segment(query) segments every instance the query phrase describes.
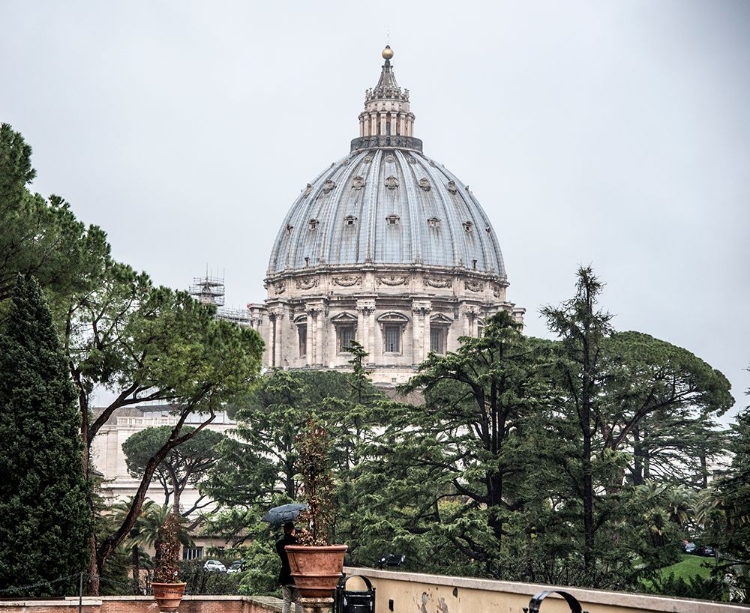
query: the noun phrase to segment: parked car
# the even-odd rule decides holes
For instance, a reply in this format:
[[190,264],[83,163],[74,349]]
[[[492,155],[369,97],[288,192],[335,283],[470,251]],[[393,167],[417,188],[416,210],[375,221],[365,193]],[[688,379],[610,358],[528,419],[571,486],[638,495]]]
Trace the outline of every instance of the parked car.
[[701,546],[696,549],[694,554],[707,557],[711,557],[715,556],[716,552],[715,548],[711,546]]
[[244,572],[246,564],[244,560],[234,560],[231,564],[227,570],[227,573],[231,573]]
[[226,568],[224,564],[217,560],[208,559],[204,564],[203,568],[207,571],[211,571],[226,572]]
[[695,543],[687,541],[685,541],[682,545],[682,551],[686,553],[691,554],[695,552],[696,548],[696,547]]

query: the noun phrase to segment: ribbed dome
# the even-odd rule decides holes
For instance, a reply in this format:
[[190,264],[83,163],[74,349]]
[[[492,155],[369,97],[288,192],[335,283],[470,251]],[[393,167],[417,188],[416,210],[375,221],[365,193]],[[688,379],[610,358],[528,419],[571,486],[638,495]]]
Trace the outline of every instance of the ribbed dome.
[[507,284],[502,255],[496,236],[484,211],[463,183],[455,175],[422,154],[422,141],[413,136],[414,115],[410,112],[409,91],[398,86],[390,62],[393,52],[388,46],[383,53],[385,60],[377,86],[366,91],[364,111],[359,115],[360,136],[351,142],[351,153],[324,171],[308,185],[291,208],[278,234],[269,263],[269,279],[281,274],[326,267],[367,265],[400,267],[414,265],[469,269],[488,274]]
[[374,148],[355,151],[323,172],[304,190],[289,212],[277,237],[269,263],[269,275],[310,267],[367,264],[418,264],[443,267],[464,267],[506,278],[501,252],[496,236],[484,211],[463,183],[454,175],[416,150],[389,148]]
[[465,185],[456,176],[423,154],[422,141],[414,136],[415,117],[410,108],[409,91],[398,86],[391,64],[394,51],[387,46],[382,55],[384,62],[378,83],[366,91],[364,109],[359,115],[359,135],[350,142],[350,153],[323,171],[303,189],[286,216],[273,247],[264,284],[268,294],[264,305],[249,305],[251,320],[266,342],[264,362],[270,368],[299,369],[351,369],[351,342],[360,343],[374,382],[389,385],[407,382],[431,353],[442,354],[456,351],[466,337],[480,337],[489,317],[500,311],[509,312],[516,322],[523,323],[524,309],[507,300],[508,280],[497,238],[484,211]]

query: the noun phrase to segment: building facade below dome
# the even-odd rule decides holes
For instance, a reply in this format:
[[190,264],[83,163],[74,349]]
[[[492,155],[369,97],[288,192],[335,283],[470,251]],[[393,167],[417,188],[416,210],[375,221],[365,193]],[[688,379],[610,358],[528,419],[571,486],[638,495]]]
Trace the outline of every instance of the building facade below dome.
[[520,322],[525,311],[506,300],[507,277],[499,243],[488,217],[468,188],[454,175],[422,153],[422,141],[413,136],[414,116],[410,109],[409,92],[398,87],[391,65],[392,49],[383,51],[385,61],[377,86],[366,92],[365,109],[359,116],[360,134],[351,142],[350,153],[307,184],[285,218],[274,245],[265,282],[268,295],[264,305],[248,305],[249,320],[266,341],[264,361],[269,368],[298,369],[349,369],[351,356],[345,349],[354,339],[369,353],[368,365],[375,383],[398,384],[407,381],[430,352],[444,353],[458,349],[460,337],[480,335],[486,318],[502,309],[510,312]]

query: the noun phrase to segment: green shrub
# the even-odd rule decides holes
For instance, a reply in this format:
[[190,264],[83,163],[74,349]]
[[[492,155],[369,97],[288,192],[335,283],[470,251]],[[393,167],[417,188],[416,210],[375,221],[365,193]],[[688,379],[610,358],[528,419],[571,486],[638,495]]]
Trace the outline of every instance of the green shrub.
[[645,586],[647,591],[654,594],[697,599],[719,601],[723,600],[724,594],[724,585],[720,579],[710,576],[696,575],[689,577],[676,576],[673,571],[666,575],[654,578],[649,586]]

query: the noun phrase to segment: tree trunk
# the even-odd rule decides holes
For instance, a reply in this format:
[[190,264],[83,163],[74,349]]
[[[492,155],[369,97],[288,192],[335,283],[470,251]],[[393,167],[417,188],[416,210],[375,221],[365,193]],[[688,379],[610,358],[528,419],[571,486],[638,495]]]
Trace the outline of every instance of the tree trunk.
[[637,486],[642,485],[644,481],[643,476],[643,449],[641,444],[640,429],[637,424],[632,430],[633,438],[633,470],[632,472],[633,484]]
[[584,399],[582,410],[582,424],[584,424],[582,461],[583,475],[584,547],[584,565],[587,572],[592,569],[594,561],[594,502],[592,464],[592,439],[590,430],[587,426],[590,422],[590,406],[588,401]]
[[140,573],[139,556],[139,552],[138,545],[134,544],[132,549],[133,567],[133,579],[134,595],[140,595]]
[[95,535],[92,535],[90,539],[90,553],[88,575],[87,594],[91,596],[100,596],[100,574],[97,561],[97,545]]
[[[89,489],[87,493],[87,500],[91,515],[95,515],[94,503],[92,493],[94,486],[90,478],[90,457],[89,422],[88,397],[83,390],[82,386],[78,384],[79,406],[81,410],[81,438],[83,443],[82,464],[83,475],[85,480],[89,485]],[[100,596],[100,570],[97,561],[97,545],[96,534],[92,533],[89,539],[89,554],[87,589],[87,596]],[[77,381],[77,371],[73,371],[73,378]]]

